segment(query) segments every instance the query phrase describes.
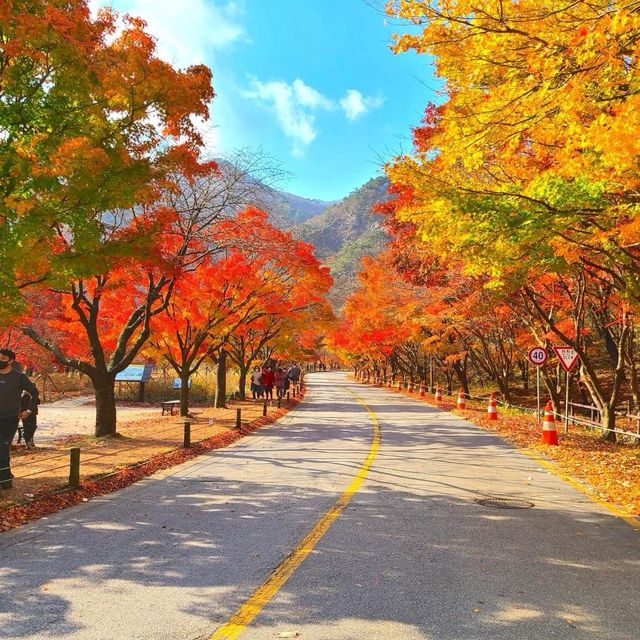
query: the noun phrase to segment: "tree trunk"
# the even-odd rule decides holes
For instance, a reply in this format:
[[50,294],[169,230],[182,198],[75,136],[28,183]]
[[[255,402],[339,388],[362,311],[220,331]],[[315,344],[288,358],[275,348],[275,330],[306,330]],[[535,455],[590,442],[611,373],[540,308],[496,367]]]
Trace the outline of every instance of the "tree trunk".
[[216,392],[214,404],[215,408],[226,408],[226,367],[227,353],[225,349],[221,349],[219,355],[217,362],[216,385]]
[[[554,380],[548,374],[545,368],[541,366],[540,371],[542,384],[549,394],[551,401],[556,411],[560,411],[561,394],[557,392],[557,386]],[[543,389],[541,389],[541,404],[543,408],[546,403],[543,397]]]
[[601,426],[607,431],[603,431],[602,440],[606,442],[616,442],[616,434],[611,430],[615,429],[615,411],[606,405],[601,408]]
[[189,383],[189,377],[188,373],[181,373],[180,380],[181,378],[180,401],[180,416],[184,417],[188,417],[189,401],[190,394]]
[[104,376],[91,378],[94,387],[96,404],[96,413],[95,436],[100,437],[116,435],[117,431],[115,395],[115,376],[105,375]]
[[239,365],[239,381],[238,386],[239,396],[241,400],[246,400],[246,384],[248,368],[242,365]]
[[466,359],[462,362],[453,362],[453,368],[457,377],[460,385],[467,397],[470,396],[469,382],[468,381],[467,364]]

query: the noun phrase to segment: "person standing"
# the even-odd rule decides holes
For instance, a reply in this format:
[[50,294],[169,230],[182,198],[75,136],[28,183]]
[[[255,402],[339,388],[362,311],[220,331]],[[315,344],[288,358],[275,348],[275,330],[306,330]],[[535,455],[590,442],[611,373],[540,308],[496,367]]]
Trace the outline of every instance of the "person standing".
[[282,367],[279,367],[275,374],[275,383],[277,398],[279,399],[283,398],[285,391],[285,382],[287,379],[286,373]]
[[263,370],[262,375],[262,384],[265,394],[265,398],[273,400],[274,373],[269,366],[265,366]]
[[26,417],[22,417],[23,435],[27,449],[32,449],[36,448],[34,442],[34,435],[37,428],[37,415],[38,411],[37,404],[33,405],[31,396],[25,389],[22,393],[21,402],[21,411],[23,415],[26,413]]
[[287,374],[288,378],[294,385],[298,385],[300,378],[301,370],[297,363],[293,363],[289,368]]
[[251,375],[251,390],[253,399],[255,400],[262,397],[262,372],[259,366],[255,366]]
[[[36,412],[39,399],[39,394],[37,388],[24,373],[14,367],[15,361],[15,353],[8,349],[0,349],[0,488],[8,489],[12,487],[13,475],[10,468],[10,446],[17,432],[19,421]],[[21,401],[22,391],[26,391],[30,396],[29,408],[23,412],[21,408]]]

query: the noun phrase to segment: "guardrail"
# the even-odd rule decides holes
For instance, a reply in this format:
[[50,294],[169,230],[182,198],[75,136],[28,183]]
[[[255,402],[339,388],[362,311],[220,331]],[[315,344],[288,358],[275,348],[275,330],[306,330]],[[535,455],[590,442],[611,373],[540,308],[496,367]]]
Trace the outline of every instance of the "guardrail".
[[[587,405],[569,402],[569,415],[567,416],[559,411],[553,410],[554,417],[557,422],[563,422],[566,424],[578,424],[585,427],[618,434],[624,436],[633,438],[640,441],[640,414],[636,415],[622,412],[616,412],[617,416],[624,417],[636,421],[637,426],[636,431],[629,431],[617,428],[611,429],[605,427],[598,421],[600,418],[600,412],[596,405]],[[536,414],[538,409],[506,402],[496,398],[496,401],[501,405],[507,408],[515,408],[527,412]],[[582,409],[590,411],[589,419],[577,416],[573,409]],[[488,401],[489,397],[480,396],[466,395],[470,399]]]
[[[616,428],[611,430],[600,423],[600,412],[596,405],[588,405],[569,402],[569,416],[554,410],[553,413],[556,421],[567,424],[578,424],[587,428],[600,430],[604,432],[609,432],[636,439],[640,444],[640,414],[616,411],[616,416],[623,417],[636,422],[636,430],[632,431]],[[386,385],[390,382],[395,386],[399,382],[404,389],[408,389],[410,378],[395,380],[391,377],[381,376],[378,380],[373,375],[358,375],[356,378],[363,382]],[[495,394],[497,403],[506,408],[512,408],[537,415],[537,409],[511,403],[498,399],[500,392],[496,390]],[[466,394],[465,398],[489,402],[489,396],[476,396],[472,394]],[[574,409],[589,411],[589,418],[578,415]],[[423,382],[426,391],[433,393],[435,388]],[[450,390],[443,388],[444,392],[451,396],[452,394]],[[421,383],[411,383],[418,389]],[[538,416],[539,421],[542,416]]]

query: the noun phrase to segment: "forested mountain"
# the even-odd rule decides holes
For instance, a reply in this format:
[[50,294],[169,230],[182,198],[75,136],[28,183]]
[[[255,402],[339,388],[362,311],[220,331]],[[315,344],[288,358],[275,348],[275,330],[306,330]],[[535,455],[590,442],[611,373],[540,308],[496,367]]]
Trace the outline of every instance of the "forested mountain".
[[319,215],[333,203],[314,199],[309,199],[286,192],[282,191],[275,191],[273,194],[273,202],[270,208],[272,217],[278,224],[284,228],[291,228]]
[[372,212],[372,207],[377,203],[387,199],[388,180],[384,177],[378,177],[371,180],[339,202],[335,203],[328,207],[320,214],[295,227],[293,231],[295,236],[314,245],[316,249],[316,255],[330,266],[334,284],[330,297],[332,303],[336,309],[341,308],[347,297],[356,286],[355,275],[359,270],[361,257],[375,255],[381,251],[388,237],[381,227],[382,217]]

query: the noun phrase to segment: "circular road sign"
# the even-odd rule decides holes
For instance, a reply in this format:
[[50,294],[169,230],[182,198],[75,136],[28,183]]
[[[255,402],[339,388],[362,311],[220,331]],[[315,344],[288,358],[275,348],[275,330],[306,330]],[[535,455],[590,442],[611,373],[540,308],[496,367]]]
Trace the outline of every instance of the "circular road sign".
[[546,350],[540,347],[536,347],[529,350],[528,354],[528,358],[531,363],[536,366],[544,365],[548,358],[548,354]]

